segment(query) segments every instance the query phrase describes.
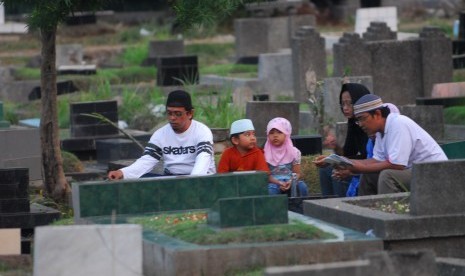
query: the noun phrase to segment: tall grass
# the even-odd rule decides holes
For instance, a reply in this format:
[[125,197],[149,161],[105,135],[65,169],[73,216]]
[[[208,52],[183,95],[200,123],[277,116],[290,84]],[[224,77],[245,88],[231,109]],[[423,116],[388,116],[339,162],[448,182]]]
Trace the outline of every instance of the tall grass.
[[148,57],[148,47],[147,43],[143,43],[145,44],[140,44],[132,46],[129,47],[125,49],[119,59],[122,64],[126,66],[140,66],[143,61]]

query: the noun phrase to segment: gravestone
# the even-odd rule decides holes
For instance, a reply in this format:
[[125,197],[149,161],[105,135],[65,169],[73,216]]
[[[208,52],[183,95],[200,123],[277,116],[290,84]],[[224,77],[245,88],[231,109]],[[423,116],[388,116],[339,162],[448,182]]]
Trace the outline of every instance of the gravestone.
[[56,46],[56,62],[57,70],[58,74],[96,74],[96,65],[89,64],[85,64],[83,58],[83,48],[81,44],[64,44]]
[[9,168],[24,167],[29,169],[28,175],[32,181],[42,181],[42,165],[40,139],[40,134],[39,129],[26,128],[20,127],[15,127],[13,128],[0,128],[0,167],[5,169]]
[[160,41],[156,40],[154,41],[150,41],[148,47],[149,48],[148,53],[148,58],[143,61],[143,66],[157,66],[157,58],[165,56],[173,56],[184,55],[184,40],[168,40]]
[[5,20],[5,13],[4,2],[0,3],[0,34],[22,34],[27,33],[27,25],[23,23],[10,22],[6,23]]
[[322,139],[321,135],[294,135],[296,136],[291,136],[291,140],[292,140],[294,146],[301,151],[302,156],[309,155],[322,154]]
[[433,88],[431,93],[431,97],[433,98],[437,98],[458,97],[465,97],[465,82],[450,82],[448,83],[437,83],[433,85]]
[[[56,82],[57,86],[57,95],[60,95],[67,94],[79,91],[79,89],[75,86],[73,81],[69,80],[60,80]],[[28,101],[37,100],[41,98],[41,85],[34,87],[31,91],[28,96]]]
[[96,141],[96,146],[97,162],[105,164],[111,161],[114,161],[126,159],[136,159],[143,155],[143,150],[134,142],[128,139],[115,138],[113,139],[105,139]]
[[444,139],[444,126],[443,107],[438,105],[422,105],[424,106],[419,105],[415,106],[411,105],[399,106],[400,113],[412,119],[427,132],[437,141],[440,141]]
[[66,25],[71,26],[83,25],[90,24],[96,24],[97,22],[97,17],[95,13],[93,12],[73,12],[73,14],[67,17],[65,20]]
[[38,276],[67,275],[116,275],[127,276],[131,275],[136,276],[143,275],[142,268],[142,229],[140,225],[135,225],[127,224],[125,225],[84,225],[62,226],[49,226],[37,227],[36,232],[34,246],[34,258],[33,267],[34,275]]
[[0,24],[2,24],[2,26],[5,22],[5,13],[4,6],[3,2],[1,3],[0,4]]
[[396,40],[397,38],[397,33],[393,31],[389,28],[385,22],[371,22],[366,32],[363,33],[363,39],[367,41],[391,40]]
[[292,135],[296,135],[299,134],[299,103],[294,101],[271,101],[265,102],[251,101],[247,102],[246,109],[246,118],[251,119],[254,125],[257,138],[257,144],[260,145],[265,142],[266,138],[266,129],[269,121],[276,117],[282,117],[288,119],[292,126]]
[[453,66],[451,58],[452,52],[452,46],[450,40],[439,27],[424,27],[420,33],[420,39],[422,55],[422,65],[423,93],[418,95],[419,96],[430,97],[434,84],[439,83],[452,82]]
[[21,229],[21,236],[23,236],[21,243],[21,254],[30,254],[30,236],[33,235],[35,226],[46,225],[60,218],[61,215],[59,211],[34,203],[30,205],[28,192],[29,182],[29,174],[27,168],[13,168],[9,169],[0,169],[0,229]]
[[305,102],[309,95],[308,94],[310,87],[307,87],[307,84],[310,80],[310,76],[314,76],[318,82],[320,80],[327,76],[326,65],[325,41],[316,30],[314,27],[308,26],[304,26],[299,28],[292,40],[292,58],[293,68],[292,72],[294,77],[294,99],[299,102]]
[[365,8],[357,9],[356,13],[355,26],[355,32],[361,35],[365,32],[370,25],[370,23],[374,21],[381,22],[385,22],[390,29],[397,32],[397,26],[398,22],[397,17],[397,7],[382,7],[380,8]]
[[186,56],[165,56],[157,58],[157,86],[166,86],[198,84],[199,82],[198,57],[196,55]]
[[371,55],[364,40],[363,41],[358,33],[344,33],[337,43],[333,44],[334,62],[333,76],[358,76],[371,75],[372,69],[372,64]]
[[263,85],[265,90],[270,94],[272,100],[279,100],[279,97],[287,97],[292,99],[294,97],[293,88],[292,60],[292,56],[290,52],[281,52],[277,53],[268,53],[259,55],[258,70],[258,78]]

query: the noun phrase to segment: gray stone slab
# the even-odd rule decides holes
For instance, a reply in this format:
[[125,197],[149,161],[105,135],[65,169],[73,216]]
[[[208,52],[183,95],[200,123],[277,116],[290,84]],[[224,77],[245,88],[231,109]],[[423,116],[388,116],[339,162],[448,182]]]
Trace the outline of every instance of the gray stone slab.
[[465,214],[465,202],[463,199],[465,195],[465,190],[463,187],[463,182],[465,178],[465,159],[452,160],[440,162],[432,162],[415,164],[412,174],[412,178],[410,202],[410,213],[415,216],[438,215],[442,215]]
[[266,268],[264,275],[270,276],[274,275],[287,276],[336,276],[346,275],[355,276],[370,275],[371,272],[370,263],[368,260],[354,260],[354,261],[322,263],[308,265],[304,265],[281,267],[270,267]]
[[299,103],[291,101],[286,102],[274,101],[264,102],[253,101],[247,102],[246,109],[246,117],[252,120],[255,128],[256,136],[259,137],[266,137],[266,128],[270,120],[276,117],[281,117],[285,118],[291,122],[292,128],[292,135],[296,135],[299,134]]
[[370,261],[371,271],[371,275],[403,275],[434,276],[438,275],[434,252],[430,250],[426,250],[422,251],[394,251],[392,252],[384,251],[366,254],[366,258]]
[[396,40],[397,38],[397,34],[390,29],[385,22],[371,22],[366,32],[363,33],[363,39],[367,41],[392,40]]
[[148,55],[149,58],[156,58],[160,56],[166,56],[183,55],[184,53],[184,41],[182,40],[165,40],[163,41],[150,41],[148,47],[149,48]]
[[344,33],[337,43],[333,44],[333,75],[338,77],[349,76],[355,76],[372,75],[372,62],[371,55],[365,42],[361,38],[359,34],[353,33]]
[[271,100],[279,100],[279,97],[285,96],[291,99],[294,97],[293,88],[292,60],[292,56],[290,52],[280,52],[278,53],[268,53],[259,55],[258,72],[258,77],[264,88],[269,95]]
[[402,114],[412,119],[432,136],[436,140],[444,140],[444,127],[443,106],[437,105],[405,105],[403,106],[399,106],[399,109]]
[[142,230],[140,225],[77,225],[73,226],[51,226],[37,227],[35,231],[34,244],[34,275],[38,276],[69,275],[143,275],[142,270]]
[[56,64],[57,68],[58,68],[63,65],[82,65],[83,61],[83,46],[80,44],[62,44],[56,46]]
[[449,258],[436,258],[437,265],[438,267],[439,275],[444,276],[450,276],[457,275],[455,276],[461,275],[465,275],[465,259]]

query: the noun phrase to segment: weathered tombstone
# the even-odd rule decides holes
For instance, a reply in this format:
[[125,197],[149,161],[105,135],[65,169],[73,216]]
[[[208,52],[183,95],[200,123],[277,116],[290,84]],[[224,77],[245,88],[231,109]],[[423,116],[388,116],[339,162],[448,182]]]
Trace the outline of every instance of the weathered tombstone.
[[371,22],[366,32],[363,33],[363,39],[367,41],[391,40],[396,40],[397,38],[397,33],[393,31],[389,28],[385,22]]
[[412,119],[413,120],[432,136],[435,140],[439,141],[444,139],[444,129],[443,108],[442,106],[436,105],[420,106],[422,105],[413,106],[415,105],[405,105],[399,107],[400,113]]
[[157,59],[157,86],[168,86],[190,84],[198,84],[199,80],[198,62],[198,58],[195,54],[190,56],[172,56],[170,57],[166,56],[160,57]]
[[64,44],[62,45],[57,45],[56,50],[56,64],[57,70],[59,74],[96,74],[96,65],[84,64],[83,55],[83,48],[81,44]]
[[258,72],[258,78],[270,95],[272,100],[278,100],[278,98],[283,96],[293,98],[294,95],[293,90],[292,58],[291,52],[280,52],[278,53],[268,53],[259,55]]
[[119,225],[85,225],[63,226],[45,226],[36,228],[34,247],[34,265],[33,270],[35,276],[56,275],[128,275],[138,276],[143,275],[142,268],[142,230],[140,225],[124,224],[126,225],[117,224]]
[[335,76],[341,77],[346,76],[356,76],[371,75],[372,67],[371,55],[366,44],[357,33],[344,33],[337,43],[333,44],[334,62],[334,67],[333,71]]
[[365,8],[357,9],[356,13],[355,28],[355,32],[361,35],[366,31],[369,26],[371,22],[375,21],[380,22],[385,22],[390,29],[397,32],[397,22],[398,24],[397,15],[397,7],[382,7],[380,8]]
[[423,93],[417,96],[422,96],[429,97],[434,84],[439,83],[452,82],[453,66],[451,57],[452,53],[452,45],[450,40],[439,27],[424,27],[420,33],[420,38],[422,58],[422,67]]
[[436,98],[457,97],[465,97],[465,82],[450,82],[446,83],[437,83],[433,85],[433,88],[431,93],[431,97]]
[[294,99],[299,102],[304,102],[308,96],[307,93],[310,88],[306,84],[310,81],[309,76],[314,75],[317,81],[327,77],[326,64],[325,42],[323,37],[321,37],[314,27],[308,26],[304,26],[299,28],[292,40],[292,56],[293,68],[292,72],[294,76]]
[[148,58],[143,61],[143,66],[157,66],[157,58],[165,56],[173,56],[184,55],[184,40],[167,40],[161,41],[155,40],[157,41],[150,41],[148,47],[149,48],[148,53]]
[[24,167],[29,169],[29,175],[31,180],[36,181],[42,180],[42,165],[40,139],[39,129],[25,128],[18,128],[4,128],[0,129],[0,167],[5,169],[9,168]]

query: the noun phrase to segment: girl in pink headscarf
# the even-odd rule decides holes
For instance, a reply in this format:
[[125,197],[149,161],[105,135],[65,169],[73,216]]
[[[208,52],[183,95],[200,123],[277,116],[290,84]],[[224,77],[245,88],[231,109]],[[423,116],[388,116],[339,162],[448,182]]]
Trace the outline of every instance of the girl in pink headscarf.
[[[301,157],[301,153],[297,148],[293,146],[290,136],[292,132],[292,127],[289,121],[284,118],[278,117],[271,120],[267,126],[267,140],[264,147],[265,158],[270,170],[269,182],[268,186],[269,194],[280,194],[285,193],[291,196],[299,196],[296,194],[291,194],[293,180],[295,187],[295,192],[302,196],[308,196],[308,191],[307,186],[303,181],[299,180],[301,171],[300,169]],[[293,173],[295,174],[293,179]]]

